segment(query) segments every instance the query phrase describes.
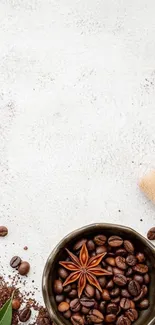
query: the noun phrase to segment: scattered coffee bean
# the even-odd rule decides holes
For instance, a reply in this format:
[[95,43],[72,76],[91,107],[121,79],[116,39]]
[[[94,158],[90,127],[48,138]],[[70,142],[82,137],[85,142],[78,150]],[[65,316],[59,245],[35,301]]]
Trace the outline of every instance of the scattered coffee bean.
[[109,246],[114,247],[120,247],[123,243],[123,239],[121,237],[117,236],[111,236],[108,240],[108,242]]
[[136,264],[133,268],[134,271],[140,273],[140,274],[144,274],[148,272],[148,266],[143,264]]
[[119,274],[123,274],[124,276],[124,270],[120,269],[116,267],[114,267],[113,270],[113,274],[115,275]]
[[104,320],[104,316],[103,315],[99,310],[95,309],[91,310],[90,310],[89,314],[87,316],[88,323],[90,320],[90,322],[98,324],[102,322]]
[[125,286],[127,283],[127,279],[124,275],[120,274],[116,274],[118,275],[115,275],[113,279],[114,283],[118,285],[119,286]]
[[118,250],[117,248],[115,255],[117,256],[121,256],[125,257],[127,255],[127,251],[123,248],[119,248]]
[[28,262],[24,261],[20,264],[20,265],[18,269],[18,271],[20,275],[27,275],[30,269],[30,264]]
[[82,306],[81,310],[82,314],[88,315],[87,314],[89,313],[90,309],[91,308],[89,308]]
[[70,310],[67,310],[67,311],[63,313],[63,315],[66,319],[70,319],[72,314]]
[[130,266],[135,266],[137,262],[137,260],[135,256],[133,255],[128,255],[126,259],[126,263]]
[[64,301],[65,302],[61,302],[58,306],[58,310],[62,313],[63,313],[69,310],[70,307],[68,303]]
[[95,292],[95,296],[96,300],[100,300],[101,298],[101,293],[96,287]]
[[66,285],[63,289],[65,293],[67,293],[71,291],[72,290],[72,286],[70,285]]
[[10,266],[13,268],[17,268],[21,263],[21,258],[17,256],[16,256],[12,257],[12,258],[10,262]]
[[139,295],[141,290],[139,282],[135,281],[136,280],[131,280],[128,285],[128,290],[131,295],[135,297]]
[[20,311],[19,314],[19,320],[22,322],[27,322],[29,319],[31,315],[31,309],[27,307],[26,307]]
[[117,256],[115,260],[116,264],[119,269],[126,270],[127,267],[125,258],[121,256]]
[[113,280],[111,280],[107,283],[106,288],[108,289],[112,289],[114,287],[114,283]]
[[128,240],[124,240],[124,247],[128,253],[132,253],[130,254],[134,253],[134,247],[132,243],[130,243],[132,242]]
[[13,299],[12,302],[12,307],[14,310],[18,310],[19,309],[21,304],[19,299]]
[[91,308],[94,307],[95,301],[94,299],[84,298],[86,297],[80,299],[80,304],[85,307],[87,308]]
[[84,292],[87,297],[92,298],[94,296],[95,292],[95,288],[89,284],[86,284],[85,291]]
[[136,257],[139,263],[143,263],[145,261],[145,257],[144,254],[139,252],[139,253],[136,254]]
[[133,273],[133,271],[131,267],[129,267],[126,272],[125,274],[126,276],[127,277],[131,276]]
[[57,294],[61,294],[63,292],[63,288],[62,281],[60,280],[55,280],[54,283],[54,292]]
[[0,237],[5,237],[8,233],[8,229],[4,226],[0,226]]
[[125,316],[132,322],[133,322],[138,319],[138,313],[136,309],[130,309],[125,312]]
[[131,298],[131,295],[129,293],[127,289],[122,289],[121,292],[121,296],[125,298]]
[[121,298],[119,295],[118,297],[114,298],[111,299],[111,302],[114,303],[118,304],[120,302]]
[[148,231],[147,236],[147,238],[150,240],[155,240],[155,227],[153,227]]
[[94,240],[95,244],[101,246],[105,244],[107,240],[107,237],[103,235],[98,235],[94,237]]
[[73,245],[73,250],[75,251],[79,250],[82,246],[82,245],[86,243],[87,240],[83,238],[84,239],[81,239],[75,243],[74,247]]
[[49,319],[50,318],[44,317],[40,317],[42,318],[38,318],[36,321],[36,324],[39,325],[51,325],[51,323]]
[[78,294],[76,289],[72,289],[68,294],[69,298],[73,299],[73,298],[77,297]]

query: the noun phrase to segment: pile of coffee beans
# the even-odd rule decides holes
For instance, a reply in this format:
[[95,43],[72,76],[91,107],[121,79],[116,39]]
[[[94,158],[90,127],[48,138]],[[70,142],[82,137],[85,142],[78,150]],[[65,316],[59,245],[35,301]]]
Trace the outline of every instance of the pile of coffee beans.
[[16,256],[12,257],[12,258],[10,262],[10,266],[15,269],[17,269],[20,275],[27,275],[30,269],[30,264],[28,262],[24,261],[23,262],[19,256]]
[[[94,286],[87,282],[80,298],[78,295],[78,282],[73,282],[67,285],[63,286],[63,284],[66,279],[72,272],[58,264],[57,272],[55,280],[54,279],[53,289],[58,310],[64,318],[70,320],[73,325],[96,324],[102,325],[106,323],[110,325],[129,325],[138,319],[140,311],[149,307],[148,293],[148,289],[150,281],[149,271],[146,258],[143,252],[138,251],[134,245],[130,240],[115,236],[107,237],[101,233],[92,238],[83,238],[75,243],[70,251],[79,258],[80,250],[85,242],[89,254],[89,258],[105,252],[106,254],[103,258],[98,267],[108,270],[112,274],[107,276],[98,276],[97,279],[102,290],[101,292]],[[64,250],[64,260],[69,262],[71,259]]]

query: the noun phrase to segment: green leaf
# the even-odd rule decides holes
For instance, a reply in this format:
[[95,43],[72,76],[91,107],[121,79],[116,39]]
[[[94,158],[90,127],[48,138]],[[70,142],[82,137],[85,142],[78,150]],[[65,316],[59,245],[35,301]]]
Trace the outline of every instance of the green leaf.
[[0,310],[0,325],[11,325],[12,317],[12,298],[10,298],[3,306]]

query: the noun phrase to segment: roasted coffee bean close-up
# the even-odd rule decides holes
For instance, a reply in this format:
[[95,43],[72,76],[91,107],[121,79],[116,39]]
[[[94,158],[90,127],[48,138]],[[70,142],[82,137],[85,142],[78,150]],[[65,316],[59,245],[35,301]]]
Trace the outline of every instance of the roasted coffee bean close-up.
[[[141,311],[149,308],[149,299],[148,295],[149,291],[150,279],[148,263],[147,258],[142,250],[141,252],[130,239],[114,235],[108,236],[103,233],[79,239],[73,243],[70,247],[65,247],[64,251],[58,263],[53,286],[53,290],[58,311],[67,321],[74,325],[91,325],[95,324],[124,325],[131,325],[140,317]],[[13,265],[16,265],[16,258]],[[151,231],[151,238],[153,236]]]

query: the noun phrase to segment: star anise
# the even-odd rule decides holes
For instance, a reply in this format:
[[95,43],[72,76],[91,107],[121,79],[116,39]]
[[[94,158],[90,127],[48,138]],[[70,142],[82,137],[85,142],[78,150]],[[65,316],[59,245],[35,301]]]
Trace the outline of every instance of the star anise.
[[63,286],[65,286],[69,284],[78,280],[78,297],[80,298],[85,287],[87,281],[92,285],[96,287],[99,291],[103,291],[102,290],[96,276],[111,275],[111,273],[106,270],[101,268],[102,267],[97,267],[103,258],[106,254],[107,253],[102,253],[90,258],[88,254],[88,251],[85,243],[83,245],[80,251],[79,258],[67,249],[66,250],[72,261],[62,261],[58,263],[70,271],[72,271],[63,284]]

